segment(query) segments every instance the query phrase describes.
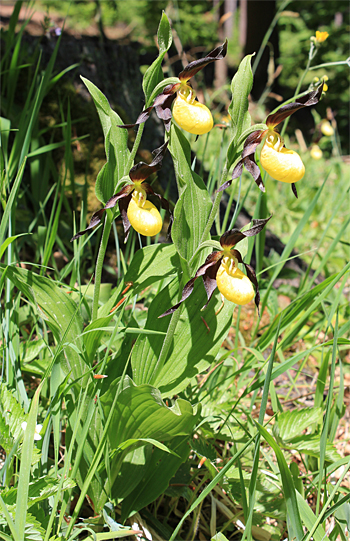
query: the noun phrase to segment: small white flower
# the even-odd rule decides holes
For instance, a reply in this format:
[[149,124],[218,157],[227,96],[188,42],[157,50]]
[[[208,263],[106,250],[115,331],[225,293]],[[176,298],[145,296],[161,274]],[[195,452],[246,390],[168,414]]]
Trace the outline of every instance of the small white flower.
[[[34,439],[35,440],[37,441],[42,439],[41,434],[40,436],[40,432],[42,429],[43,425],[39,424],[37,424],[35,428]],[[25,430],[26,430],[27,424],[28,423],[24,421],[21,425],[22,429]]]

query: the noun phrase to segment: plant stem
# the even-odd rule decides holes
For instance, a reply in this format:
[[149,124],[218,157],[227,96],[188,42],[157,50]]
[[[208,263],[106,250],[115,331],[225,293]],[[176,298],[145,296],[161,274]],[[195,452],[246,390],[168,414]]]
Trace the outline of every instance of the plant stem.
[[[91,321],[93,321],[97,318],[102,274],[103,264],[107,247],[112,224],[114,217],[111,212],[107,212],[103,233],[96,262],[95,280],[92,309],[92,314]],[[133,164],[141,139],[144,127],[144,124],[140,124],[138,130],[128,161],[125,167],[124,174],[126,174],[131,168]]]
[[99,301],[102,273],[104,259],[107,246],[112,223],[111,213],[108,213],[105,221],[104,228],[100,245],[96,263],[95,277],[94,292],[93,296],[92,313],[91,321],[97,320]]
[[138,130],[129,158],[124,171],[124,175],[128,173],[132,166],[140,143],[144,128],[144,123],[142,123],[141,125],[140,123]]

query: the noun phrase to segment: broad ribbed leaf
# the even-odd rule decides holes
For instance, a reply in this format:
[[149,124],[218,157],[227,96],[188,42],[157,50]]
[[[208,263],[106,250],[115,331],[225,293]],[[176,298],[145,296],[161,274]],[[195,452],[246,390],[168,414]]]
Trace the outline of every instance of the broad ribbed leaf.
[[295,437],[299,436],[305,429],[309,428],[314,424],[320,423],[322,418],[322,409],[320,408],[309,407],[299,410],[286,411],[279,414],[276,424],[274,426],[274,434],[280,438],[281,440],[288,441]]
[[82,77],[81,78],[88,89],[94,101],[100,120],[103,130],[105,141],[105,147],[107,162],[103,167],[97,177],[95,188],[96,195],[101,202],[106,203],[109,198],[115,193],[123,176],[127,173],[125,169],[130,154],[127,147],[128,135],[126,130],[118,128],[118,125],[123,124],[123,122],[117,113],[112,110],[107,99],[101,91],[91,82]]
[[149,246],[137,251],[133,258],[125,277],[125,284],[133,283],[131,290],[133,294],[137,294],[150,285],[162,279],[176,274],[180,264],[174,244],[158,244]]
[[[86,371],[88,367],[83,361],[81,355],[77,354],[76,347],[82,354],[83,350],[82,340],[79,337],[82,332],[83,326],[82,318],[78,310],[78,306],[71,298],[69,294],[52,280],[34,273],[25,269],[11,266],[0,265],[0,274],[6,269],[6,276],[21,292],[26,299],[34,305],[40,317],[44,319],[59,345],[64,339],[63,352],[60,356],[60,361],[65,374],[71,371],[74,378],[80,378]],[[68,346],[72,343],[73,347]]]
[[253,82],[253,77],[251,67],[251,59],[253,55],[247,55],[241,62],[237,72],[233,78],[231,84],[232,100],[228,109],[231,119],[231,142],[228,151],[229,166],[233,164],[234,160],[238,157],[243,148],[243,142],[239,145],[237,144],[242,133],[250,128],[251,122],[251,118],[248,109],[249,104],[248,97],[251,91]]
[[[207,302],[206,293],[202,282],[199,278],[195,284],[194,290],[189,299],[185,302],[181,316],[177,324],[166,362],[157,379],[153,382],[153,375],[164,339],[162,336],[139,336],[135,344],[131,360],[133,372],[133,380],[138,383],[151,383],[161,390],[163,396],[170,396],[184,389],[193,377],[206,369],[213,361],[220,347],[228,332],[232,320],[233,304],[227,300],[219,314],[215,315],[221,305],[221,297],[218,291],[213,296],[207,308],[203,312],[199,311]],[[151,304],[149,310],[145,328],[167,332],[170,316],[158,319],[159,315],[175,304],[178,299],[178,277],[160,292]]]

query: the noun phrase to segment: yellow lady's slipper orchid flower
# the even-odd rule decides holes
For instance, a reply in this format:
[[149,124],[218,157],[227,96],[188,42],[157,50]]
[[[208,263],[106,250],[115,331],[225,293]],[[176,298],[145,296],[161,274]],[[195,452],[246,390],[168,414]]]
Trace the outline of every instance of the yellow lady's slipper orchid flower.
[[244,166],[251,175],[261,191],[265,192],[265,188],[261,176],[260,169],[255,160],[255,152],[258,146],[265,140],[260,157],[261,166],[275,179],[286,183],[290,183],[293,193],[297,198],[297,191],[294,184],[304,176],[305,168],[300,156],[295,152],[284,147],[283,141],[279,134],[275,132],[275,127],[282,122],[296,111],[304,107],[315,105],[321,97],[324,86],[324,78],[317,87],[303,96],[299,97],[295,102],[285,104],[275,111],[268,115],[266,122],[266,129],[258,129],[249,134],[245,140],[241,157],[234,167],[232,173],[232,178],[224,183],[218,190],[219,192],[224,190],[230,186],[233,180],[239,177],[242,173]]
[[136,188],[132,194],[132,197],[127,208],[127,216],[132,227],[139,233],[145,236],[155,236],[162,230],[162,219],[158,210],[153,203],[146,199],[146,194],[140,197],[141,191],[140,192]]
[[[191,78],[208,64],[224,58],[227,53],[227,40],[222,44],[215,48],[204,57],[189,63],[179,74],[176,83],[172,82],[165,86],[162,92],[156,96],[152,105],[146,108],[139,116],[134,124],[127,124],[118,126],[122,128],[130,128],[145,122],[149,117],[152,110],[155,109],[156,114],[164,123],[166,131],[170,131],[170,125],[172,116],[177,124],[186,131],[198,135],[204,134],[210,131],[213,126],[213,119],[210,110],[204,105],[195,100],[195,92],[188,83]],[[172,107],[174,101],[173,110]]]
[[[265,226],[271,217],[264,219],[253,220],[252,227],[244,231],[236,229],[229,230],[220,237],[220,243],[222,250],[213,252],[206,258],[205,262],[197,271],[194,277],[186,283],[183,289],[181,300],[175,305],[158,317],[163,317],[174,313],[179,307],[191,294],[194,288],[194,284],[197,278],[202,277],[207,296],[208,302],[203,308],[206,308],[217,286],[224,298],[238,305],[244,305],[248,303],[255,297],[255,303],[259,311],[260,294],[255,272],[252,267],[244,262],[241,254],[238,250],[233,249],[235,245],[245,238],[257,235]],[[242,264],[245,268],[247,275],[238,268],[238,264]]]
[[130,230],[131,225],[138,233],[147,236],[153,236],[159,233],[162,228],[162,219],[160,213],[153,203],[147,200],[147,195],[157,196],[162,207],[169,212],[170,216],[169,232],[172,222],[172,216],[169,206],[169,202],[159,194],[155,192],[149,184],[144,182],[145,179],[160,169],[163,158],[167,148],[168,141],[159,148],[153,151],[154,158],[150,164],[142,162],[137,163],[128,173],[132,183],[126,183],[119,192],[109,199],[104,207],[93,214],[90,223],[86,229],[76,234],[71,240],[75,240],[100,223],[105,210],[113,208],[118,204],[123,224],[126,243]]
[[313,144],[311,148],[310,153],[311,157],[315,160],[318,160],[322,158],[323,153],[319,146],[317,144]]
[[284,145],[279,135],[275,132],[271,132],[266,138],[260,156],[260,163],[264,170],[274,179],[287,183],[295,183],[302,179],[305,173],[305,167],[299,155],[295,151],[287,149]]
[[334,133],[334,129],[328,120],[324,119],[321,123],[321,131],[323,135],[331,137]]
[[233,257],[226,256],[223,259],[217,273],[216,278],[217,286],[219,290],[226,299],[238,305],[244,305],[250,302],[254,298],[255,294],[252,282],[249,279],[237,266],[238,260]]
[[193,134],[200,135],[207,133],[213,128],[213,118],[209,108],[195,100],[195,95],[193,89],[186,85],[182,84],[179,92],[178,93],[173,106],[172,113],[173,118],[180,127],[186,131]]
[[325,41],[329,36],[329,33],[325,31],[321,32],[320,31],[316,31],[316,41],[317,43],[321,43]]

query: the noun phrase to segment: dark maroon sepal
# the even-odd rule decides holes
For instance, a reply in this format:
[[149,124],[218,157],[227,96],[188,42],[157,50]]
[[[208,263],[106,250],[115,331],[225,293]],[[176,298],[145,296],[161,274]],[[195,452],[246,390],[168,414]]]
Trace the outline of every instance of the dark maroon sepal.
[[291,187],[294,195],[297,199],[298,198],[297,189],[295,185],[295,183],[291,183]]
[[134,182],[139,182],[144,180],[150,176],[153,173],[157,171],[161,168],[161,164],[168,145],[169,141],[166,141],[162,146],[151,152],[154,156],[152,162],[149,164],[142,162],[137,163],[136,165],[132,167],[129,173],[130,179]]
[[[222,252],[214,252],[207,257],[205,262],[197,271],[195,275],[192,279],[187,282],[183,289],[182,294],[181,300],[171,308],[158,317],[160,318],[171,314],[175,312],[178,307],[190,296],[193,290],[195,281],[198,278],[205,275],[210,267],[215,267],[222,257]],[[207,295],[208,297],[208,291],[206,288]],[[215,277],[217,270],[216,268]],[[211,292],[210,298],[212,294]]]
[[134,186],[131,184],[127,184],[129,185],[124,186],[120,191],[109,199],[106,204],[104,208],[104,210],[113,208],[119,200],[124,198],[128,196],[134,190]]
[[89,224],[87,228],[86,229],[79,232],[71,238],[71,242],[72,242],[85,234],[91,229],[93,228],[100,223],[104,212],[105,212],[105,209],[103,208],[93,214]]
[[184,69],[178,76],[180,80],[186,82],[198,72],[210,63],[214,61],[219,60],[225,57],[227,52],[227,39],[223,44],[217,47],[209,53],[203,58],[192,62],[187,65]]
[[247,230],[243,231],[235,228],[224,233],[220,238],[220,243],[223,248],[231,248],[246,237],[251,237],[256,235],[260,233],[265,226],[267,222],[271,219],[272,215],[266,219],[252,219],[253,224],[252,227]]
[[268,116],[266,120],[266,123],[269,128],[273,128],[283,121],[291,115],[296,111],[304,107],[311,106],[317,104],[321,97],[323,88],[323,83],[317,89],[310,92],[304,96],[299,98],[294,102],[287,104],[283,106],[275,113]]
[[246,235],[238,229],[234,228],[234,229],[228,231],[223,234],[220,238],[220,243],[223,248],[231,248],[237,244],[239,242],[244,239]]

